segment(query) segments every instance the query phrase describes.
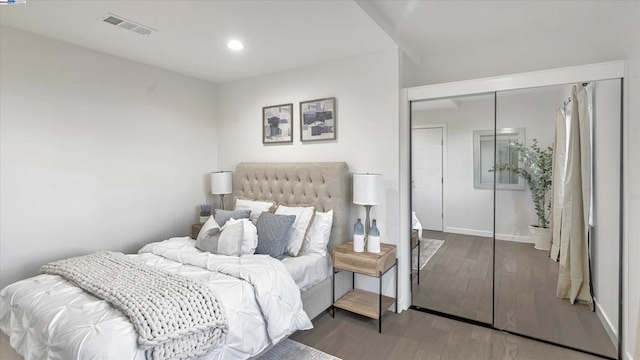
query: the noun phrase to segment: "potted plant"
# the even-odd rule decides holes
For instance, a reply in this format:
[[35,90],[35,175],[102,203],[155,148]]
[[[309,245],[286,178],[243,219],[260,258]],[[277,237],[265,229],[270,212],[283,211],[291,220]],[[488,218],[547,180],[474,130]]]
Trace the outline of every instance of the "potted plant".
[[212,206],[207,204],[201,204],[200,207],[200,223],[203,224],[207,221],[210,216],[211,216]]
[[551,200],[552,170],[553,144],[545,149],[540,148],[537,139],[533,139],[531,147],[527,148],[522,144],[516,142],[514,146],[519,156],[519,162],[523,165],[521,167],[505,163],[496,164],[495,171],[507,170],[511,171],[524,179],[530,190],[537,218],[537,225],[529,225],[535,248],[541,250],[549,250],[551,243],[551,231],[549,228],[549,219],[551,211]]

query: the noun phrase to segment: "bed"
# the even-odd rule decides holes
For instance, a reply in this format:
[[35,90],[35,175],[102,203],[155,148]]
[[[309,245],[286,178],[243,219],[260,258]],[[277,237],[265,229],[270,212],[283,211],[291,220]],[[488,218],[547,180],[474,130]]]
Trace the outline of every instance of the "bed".
[[[333,210],[333,221],[326,258],[315,256],[276,260],[264,255],[239,257],[243,261],[229,261],[222,256],[198,251],[194,246],[195,241],[187,237],[169,239],[161,242],[145,245],[138,254],[128,256],[142,261],[148,265],[198,281],[215,290],[228,321],[228,332],[222,342],[201,359],[244,359],[257,357],[273,345],[297,330],[311,328],[311,320],[332,305],[330,250],[347,240],[348,232],[349,187],[347,163],[342,162],[330,163],[239,163],[234,174],[234,198],[274,201],[284,205],[313,205],[319,211]],[[136,343],[136,332],[127,317],[108,303],[93,296],[56,275],[47,274],[24,280],[10,285],[0,291],[0,329],[10,336],[11,346],[27,359],[57,358],[100,359],[146,359],[145,350]],[[340,281],[338,289],[347,289],[349,282],[345,279]],[[323,276],[316,276],[318,266],[324,266]]]

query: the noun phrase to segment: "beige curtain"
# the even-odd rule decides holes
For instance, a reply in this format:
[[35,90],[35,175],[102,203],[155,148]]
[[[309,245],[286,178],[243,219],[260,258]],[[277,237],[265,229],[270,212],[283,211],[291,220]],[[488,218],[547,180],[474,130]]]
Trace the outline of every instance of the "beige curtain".
[[566,121],[564,112],[558,108],[556,115],[555,131],[554,148],[552,170],[552,195],[551,222],[550,226],[552,230],[552,243],[550,253],[550,258],[557,262],[559,256],[561,239],[560,239],[562,219],[562,210],[564,198],[564,181],[566,157]]
[[560,238],[560,260],[557,296],[561,298],[567,298],[573,303],[577,300],[592,303],[590,292],[588,240],[588,228],[590,201],[591,160],[590,147],[590,123],[587,94],[584,88],[576,85],[572,86],[571,104],[571,117],[568,135],[567,166],[564,183],[564,198],[562,210],[562,220]]

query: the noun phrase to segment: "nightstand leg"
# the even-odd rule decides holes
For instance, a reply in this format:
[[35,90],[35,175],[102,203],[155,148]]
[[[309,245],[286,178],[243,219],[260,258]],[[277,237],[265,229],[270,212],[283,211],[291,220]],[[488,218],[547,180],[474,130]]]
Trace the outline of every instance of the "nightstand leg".
[[332,301],[331,310],[332,318],[335,318],[335,305],[334,307],[335,301],[335,278],[337,273],[334,269],[334,272],[332,280]]
[[333,273],[333,278],[331,278],[331,317],[334,318],[336,317],[336,309],[335,305],[336,301],[336,274],[338,273],[334,268]]
[[417,279],[417,285],[421,284],[420,283],[420,274],[421,266],[420,262],[421,248],[421,241],[419,238],[417,242],[418,244],[418,260]]
[[397,260],[396,258],[395,267],[395,280],[394,278],[395,284],[395,312],[398,313],[398,271]]
[[383,274],[384,273],[380,272],[379,277],[379,333],[381,333],[382,321],[382,280]]

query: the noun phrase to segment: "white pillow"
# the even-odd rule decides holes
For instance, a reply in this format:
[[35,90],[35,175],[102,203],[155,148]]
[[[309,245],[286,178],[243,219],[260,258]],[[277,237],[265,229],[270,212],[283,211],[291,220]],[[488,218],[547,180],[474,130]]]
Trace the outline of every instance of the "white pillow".
[[287,236],[287,245],[284,253],[289,256],[298,256],[301,252],[304,239],[313,220],[315,213],[315,206],[312,205],[308,206],[296,206],[298,207],[283,205],[279,205],[274,214],[287,215],[295,215],[296,217],[294,222],[291,227]]
[[225,225],[222,229],[223,231],[227,226],[242,222],[243,224],[243,229],[242,250],[241,252],[243,255],[248,254],[254,254],[258,243],[258,239],[257,230],[256,226],[248,219],[230,219]]
[[249,210],[251,211],[249,219],[255,224],[260,214],[265,211],[268,211],[275,206],[275,202],[267,201],[261,201],[237,198],[235,204],[234,210]]
[[216,254],[232,256],[238,256],[242,255],[243,239],[243,233],[244,229],[243,225],[238,223],[232,224],[226,224],[222,229],[217,241],[217,249],[214,253]]
[[305,255],[313,253],[317,253],[324,257],[326,254],[328,244],[330,237],[333,219],[333,210],[329,210],[328,212],[316,212],[310,229],[305,237],[302,254]]

